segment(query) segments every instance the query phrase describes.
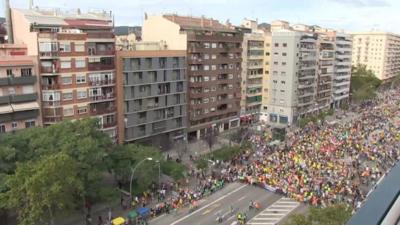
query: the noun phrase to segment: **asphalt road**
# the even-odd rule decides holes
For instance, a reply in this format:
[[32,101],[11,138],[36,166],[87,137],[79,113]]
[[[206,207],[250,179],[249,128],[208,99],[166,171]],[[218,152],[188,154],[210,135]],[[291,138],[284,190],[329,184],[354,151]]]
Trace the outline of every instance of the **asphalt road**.
[[[149,222],[149,225],[211,225],[215,224],[226,225],[232,225],[236,224],[236,214],[232,215],[230,212],[230,206],[232,206],[240,212],[245,212],[248,218],[248,221],[254,217],[256,224],[262,225],[264,224],[269,225],[270,223],[263,223],[263,216],[265,219],[265,213],[275,213],[281,215],[278,222],[284,218],[292,212],[292,210],[286,210],[284,207],[281,212],[280,206],[275,206],[281,202],[290,201],[277,194],[264,190],[260,188],[247,185],[240,183],[233,183],[228,185],[223,189],[203,200],[199,204],[199,209],[191,213],[188,212],[188,208],[184,209],[180,209],[177,213],[173,213],[168,215],[163,215],[154,219]],[[259,202],[262,205],[260,210],[254,210],[249,211],[248,207],[251,200]],[[222,223],[218,223],[216,220],[218,214],[222,215],[224,218]],[[293,209],[306,206],[300,205],[296,205]],[[269,210],[274,208],[274,211]]]

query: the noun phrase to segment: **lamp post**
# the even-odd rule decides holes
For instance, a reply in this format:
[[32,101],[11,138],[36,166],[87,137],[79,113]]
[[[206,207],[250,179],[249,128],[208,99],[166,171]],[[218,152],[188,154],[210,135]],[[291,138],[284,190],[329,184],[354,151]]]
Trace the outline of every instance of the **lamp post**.
[[130,179],[130,195],[132,198],[132,183],[135,170],[144,162],[147,160],[150,161],[154,160],[153,159],[149,157],[150,158],[146,158],[141,161],[132,169],[130,170],[132,171]]
[[156,160],[158,161],[154,161],[158,164],[158,169],[159,169],[158,173],[159,171],[158,176],[158,190],[162,189],[161,188],[161,168],[160,164],[161,164],[159,160]]

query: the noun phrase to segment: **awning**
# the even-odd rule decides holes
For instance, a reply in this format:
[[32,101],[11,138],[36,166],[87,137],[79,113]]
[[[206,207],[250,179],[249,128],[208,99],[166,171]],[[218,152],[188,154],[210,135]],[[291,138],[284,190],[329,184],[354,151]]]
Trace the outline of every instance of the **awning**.
[[149,208],[143,207],[139,208],[138,207],[137,212],[138,214],[143,217],[148,215],[150,211]]
[[31,102],[29,103],[15,104],[11,104],[13,111],[21,111],[32,110],[39,109],[39,104],[36,102]]
[[128,216],[128,218],[132,220],[138,217],[138,216],[137,212],[133,210],[134,211],[130,211],[127,216]]
[[0,113],[2,114],[9,113],[13,112],[13,111],[10,105],[3,105],[5,106],[0,106]]

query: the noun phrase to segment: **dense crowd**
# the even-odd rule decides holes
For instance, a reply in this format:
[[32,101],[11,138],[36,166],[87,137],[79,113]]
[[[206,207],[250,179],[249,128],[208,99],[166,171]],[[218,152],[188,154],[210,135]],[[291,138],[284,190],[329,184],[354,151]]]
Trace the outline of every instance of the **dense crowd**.
[[232,165],[227,170],[228,177],[237,177],[250,183],[257,183],[270,190],[282,193],[301,202],[307,202],[313,205],[320,205],[325,206],[336,203],[347,203],[355,208],[359,207],[373,185],[399,160],[400,138],[399,114],[400,110],[400,96],[398,91],[390,91],[375,100],[362,104],[358,110],[359,116],[348,123],[324,124],[310,124],[304,129],[293,132],[285,146],[278,148],[270,146],[266,135],[256,135],[251,138],[255,151],[251,163],[244,163],[249,153],[242,155],[232,161]]

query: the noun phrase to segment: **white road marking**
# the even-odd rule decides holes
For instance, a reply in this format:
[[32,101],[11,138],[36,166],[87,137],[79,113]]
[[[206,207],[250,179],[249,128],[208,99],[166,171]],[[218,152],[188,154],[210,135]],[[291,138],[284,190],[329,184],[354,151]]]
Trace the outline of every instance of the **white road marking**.
[[300,205],[301,204],[297,202],[288,198],[281,198],[257,215],[250,220],[247,224],[250,225],[274,225],[278,223],[280,221],[292,211]]
[[246,196],[244,196],[242,197],[237,200],[238,202],[246,198]]
[[237,221],[235,221],[230,224],[232,225],[236,225],[237,223]]
[[212,202],[204,206],[190,214],[187,215],[183,217],[178,220],[177,220],[170,224],[170,225],[174,225],[180,222],[197,213],[213,204],[233,194],[246,187],[248,185],[242,185],[233,191],[228,193],[224,195]]

